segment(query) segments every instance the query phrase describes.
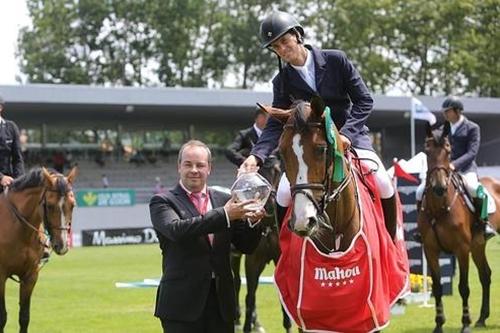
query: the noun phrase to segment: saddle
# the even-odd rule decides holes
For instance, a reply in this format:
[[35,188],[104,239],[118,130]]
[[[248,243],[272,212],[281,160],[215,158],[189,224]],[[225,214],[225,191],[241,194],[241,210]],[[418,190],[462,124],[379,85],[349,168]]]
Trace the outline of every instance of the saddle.
[[474,199],[469,193],[467,190],[464,179],[458,172],[454,171],[452,171],[452,173],[451,180],[459,193],[459,194],[463,199],[470,212],[474,215],[474,213],[475,215],[477,210],[474,203]]

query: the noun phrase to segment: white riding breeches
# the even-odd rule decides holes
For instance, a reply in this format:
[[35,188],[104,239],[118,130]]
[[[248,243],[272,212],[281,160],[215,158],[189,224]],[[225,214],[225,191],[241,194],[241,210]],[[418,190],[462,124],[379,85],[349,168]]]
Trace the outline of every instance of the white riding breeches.
[[[459,173],[462,177],[467,191],[471,197],[476,198],[477,196],[477,190],[480,184],[478,176],[476,172],[471,171],[464,174]],[[490,195],[486,187],[483,187],[484,191],[488,198],[487,206],[487,210],[488,214],[493,214],[496,210],[496,206],[494,201]],[[416,200],[420,201],[422,200],[426,182],[425,177],[418,187],[416,191]]]
[[[374,175],[379,192],[382,199],[391,198],[395,193],[392,181],[380,159],[374,151],[355,148],[358,157],[363,158],[362,162],[367,164],[371,168],[376,171]],[[292,200],[290,188],[290,184],[284,172],[283,173],[278,186],[276,199],[278,204],[284,207],[288,207]]]

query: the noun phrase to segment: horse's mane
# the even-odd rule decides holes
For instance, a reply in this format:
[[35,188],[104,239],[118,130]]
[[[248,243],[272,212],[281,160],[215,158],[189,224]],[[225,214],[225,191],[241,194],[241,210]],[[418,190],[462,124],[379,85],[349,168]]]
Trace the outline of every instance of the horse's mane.
[[[33,168],[27,173],[14,180],[9,187],[9,191],[18,192],[30,188],[38,187],[44,185],[44,178],[43,171],[41,167]],[[68,184],[64,177],[58,177],[57,182],[57,191],[62,194],[65,194],[67,191]],[[60,175],[59,173],[52,169],[47,169],[51,175]]]
[[9,187],[9,190],[14,192],[21,191],[25,189],[30,188],[41,186],[43,184],[44,178],[42,168],[37,167],[32,169],[27,173],[14,180]]

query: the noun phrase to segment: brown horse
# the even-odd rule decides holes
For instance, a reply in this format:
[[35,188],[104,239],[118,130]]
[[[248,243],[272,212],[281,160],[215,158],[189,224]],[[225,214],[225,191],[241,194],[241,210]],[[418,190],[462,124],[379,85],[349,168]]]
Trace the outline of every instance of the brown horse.
[[[259,283],[259,279],[266,265],[272,261],[276,264],[280,256],[279,241],[278,237],[279,223],[277,219],[275,198],[277,185],[281,175],[280,160],[276,157],[272,157],[267,159],[263,166],[260,168],[259,173],[270,182],[273,188],[272,193],[266,205],[266,216],[262,219],[261,224],[263,231],[262,237],[256,250],[251,254],[245,256],[245,273],[247,284],[247,294],[245,298],[245,316],[243,328],[243,332],[248,333],[261,327],[257,319],[256,302],[256,294]],[[241,253],[234,251],[231,254],[231,265],[235,282],[235,289],[237,305],[237,314],[236,325],[239,326],[241,313],[239,303],[239,295],[241,283],[240,272]],[[287,332],[290,332],[291,322],[287,315],[283,310],[283,326]]]
[[[360,158],[345,155],[339,133],[331,119],[330,111],[319,97],[314,97],[311,102],[297,101],[290,110],[261,107],[285,124],[279,145],[292,195],[289,219],[280,232],[280,246],[282,253],[275,272],[275,280],[280,293],[282,304],[301,330],[308,331],[373,331],[384,328],[389,322],[389,308],[398,298],[408,291],[408,264],[400,220],[397,226],[385,226],[380,198],[375,189],[375,180],[367,166],[360,163]],[[392,236],[389,230],[396,230],[396,236]]]
[[[333,164],[331,150],[332,146],[327,141],[323,114],[324,106],[320,100],[315,100],[316,105],[298,101],[295,108],[288,110],[264,107],[269,114],[285,123],[279,147],[285,166],[285,173],[290,183],[293,200],[293,208],[291,218],[289,222],[290,228],[297,234],[304,237],[310,237],[323,252],[342,251],[347,249],[360,228],[359,210],[355,198],[356,187],[352,177],[351,169],[343,158],[342,167],[346,177],[339,183],[332,183]],[[338,151],[344,151],[336,129]],[[307,167],[302,161],[314,161],[314,167]],[[334,223],[330,220],[330,216],[336,216]],[[299,140],[302,146],[298,147]]]
[[6,279],[17,277],[20,282],[19,320],[20,332],[27,332],[30,316],[30,308],[31,296],[39,274],[39,265],[45,244],[44,229],[48,232],[52,249],[59,255],[65,254],[68,250],[68,237],[72,220],[72,212],[75,205],[75,201],[71,186],[76,176],[76,168],[72,169],[67,177],[57,173],[50,173],[44,168],[36,168],[13,182],[10,187],[4,191],[0,198],[0,332],[3,332],[7,319],[5,300],[5,287]]
[[[450,168],[450,158],[451,148],[448,138],[450,131],[450,126],[447,121],[442,130],[433,131],[428,125],[425,143],[425,150],[427,157],[427,175],[424,194],[418,213],[418,226],[421,233],[426,257],[430,270],[433,283],[432,289],[436,304],[435,328],[433,332],[442,332],[442,327],[445,322],[442,299],[441,275],[439,261],[439,255],[441,251],[454,254],[458,261],[460,273],[459,284],[459,291],[462,298],[462,327],[461,332],[470,332],[471,321],[468,300],[470,292],[468,279],[469,267],[469,253],[472,253],[473,260],[478,270],[482,287],[482,301],[481,312],[476,326],[485,326],[485,322],[489,315],[489,307],[491,272],[485,253],[486,242],[484,236],[483,227],[478,221],[477,216],[468,208],[463,196],[465,191],[461,176]],[[498,193],[500,185],[490,178],[482,180],[492,195]],[[498,225],[499,215],[498,209],[491,222]],[[498,207],[498,195],[495,200]]]

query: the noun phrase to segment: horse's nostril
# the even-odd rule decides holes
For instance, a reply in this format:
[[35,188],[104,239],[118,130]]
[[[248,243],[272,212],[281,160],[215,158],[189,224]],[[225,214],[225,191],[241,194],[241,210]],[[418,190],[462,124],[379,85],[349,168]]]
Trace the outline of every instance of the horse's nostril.
[[309,219],[308,226],[309,228],[313,228],[317,223],[317,218],[314,217],[310,217]]
[[433,187],[433,191],[437,196],[441,196],[445,193],[446,189],[445,188],[440,186],[435,186],[437,187]]

